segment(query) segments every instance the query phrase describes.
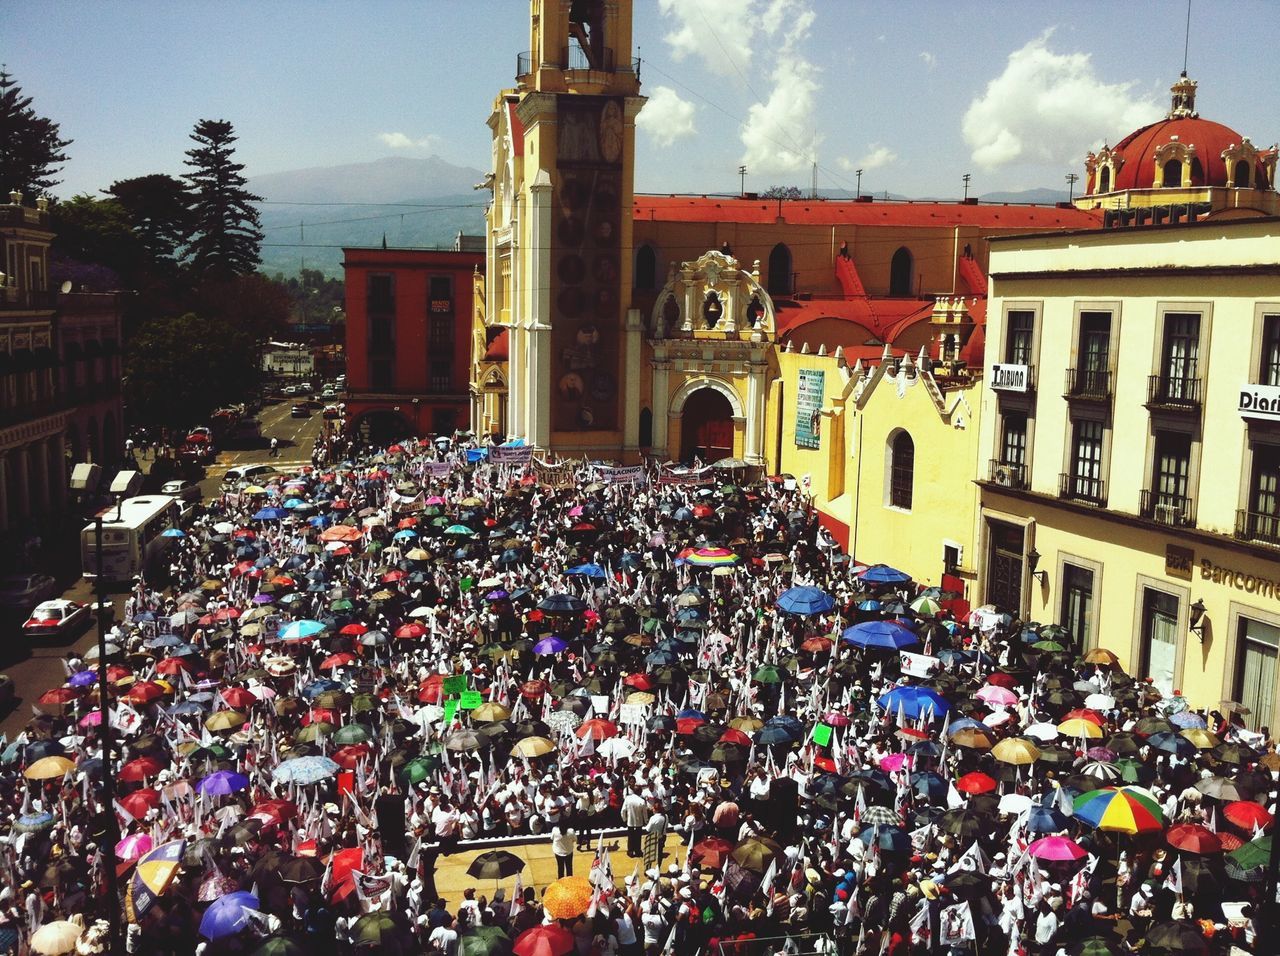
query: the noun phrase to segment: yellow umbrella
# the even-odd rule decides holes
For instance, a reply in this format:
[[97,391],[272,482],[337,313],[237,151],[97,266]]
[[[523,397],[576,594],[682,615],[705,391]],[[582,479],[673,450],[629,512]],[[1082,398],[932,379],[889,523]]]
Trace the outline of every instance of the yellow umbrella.
[[1220,738],[1204,729],[1200,728],[1187,728],[1180,732],[1182,736],[1189,740],[1199,749],[1210,749],[1216,746],[1221,742]]
[[494,722],[507,719],[512,715],[510,709],[498,703],[488,702],[475,709],[471,712],[471,720],[478,722]]
[[256,637],[262,634],[262,625],[255,621],[240,628],[240,634],[245,637]]
[[58,755],[53,755],[39,759],[26,768],[24,775],[27,779],[38,780],[54,779],[60,777],[75,769],[75,763],[64,756]]
[[1119,662],[1118,656],[1108,649],[1101,647],[1096,647],[1087,652],[1084,658],[1084,662],[1092,664],[1099,664],[1113,666],[1117,666]]
[[412,548],[405,554],[405,558],[409,560],[420,561],[430,560],[431,554],[427,551],[421,548]]
[[629,695],[624,702],[631,704],[645,705],[654,703],[656,699],[655,695],[649,692],[643,691],[636,691]]
[[971,749],[986,750],[992,749],[993,743],[989,733],[976,727],[966,726],[951,734],[951,742],[957,745]]
[[220,590],[224,587],[224,583],[220,580],[216,579],[206,579],[199,587],[203,590],[216,592]]
[[539,757],[554,752],[556,748],[554,743],[546,737],[535,736],[520,739],[512,748],[512,753],[519,756],[530,757]]
[[749,734],[759,730],[763,725],[763,721],[757,718],[748,716],[740,716],[732,719],[729,723],[730,728],[742,731]]
[[992,756],[1000,762],[1013,765],[1028,765],[1040,758],[1041,752],[1037,746],[1029,739],[1017,737],[1012,737],[999,741],[992,749]]
[[1093,739],[1101,739],[1103,735],[1102,729],[1092,721],[1084,718],[1072,718],[1057,725],[1059,732],[1070,737],[1081,737]]
[[45,924],[37,929],[28,942],[31,952],[48,956],[60,956],[74,952],[78,941],[83,933],[83,928],[77,923],[65,920],[60,920]]
[[205,720],[205,727],[211,731],[233,731],[247,722],[246,714],[231,710],[223,710],[215,713]]
[[589,907],[593,893],[591,885],[587,878],[582,876],[571,876],[558,879],[547,888],[542,901],[545,911],[556,919],[571,919],[585,914]]
[[243,491],[244,494],[254,495],[257,494],[267,494],[267,489],[258,485],[248,485]]

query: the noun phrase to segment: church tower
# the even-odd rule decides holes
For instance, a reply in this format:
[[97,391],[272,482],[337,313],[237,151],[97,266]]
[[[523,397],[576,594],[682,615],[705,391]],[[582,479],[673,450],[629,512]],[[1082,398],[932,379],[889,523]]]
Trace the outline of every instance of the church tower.
[[493,132],[493,203],[489,208],[485,319],[489,341],[506,331],[508,366],[505,436],[565,454],[629,458],[638,445],[639,384],[642,325],[638,314],[629,316],[625,307],[630,300],[635,117],[645,100],[639,94],[639,62],[631,57],[632,0],[530,0],[530,51],[517,56],[516,86],[499,94],[488,122]]

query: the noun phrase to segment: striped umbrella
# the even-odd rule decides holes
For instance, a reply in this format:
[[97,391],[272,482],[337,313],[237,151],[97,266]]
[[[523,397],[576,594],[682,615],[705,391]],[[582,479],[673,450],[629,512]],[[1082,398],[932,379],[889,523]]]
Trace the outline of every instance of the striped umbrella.
[[1097,829],[1132,834],[1162,830],[1164,825],[1163,815],[1158,802],[1149,791],[1135,786],[1103,787],[1074,798],[1074,815]]

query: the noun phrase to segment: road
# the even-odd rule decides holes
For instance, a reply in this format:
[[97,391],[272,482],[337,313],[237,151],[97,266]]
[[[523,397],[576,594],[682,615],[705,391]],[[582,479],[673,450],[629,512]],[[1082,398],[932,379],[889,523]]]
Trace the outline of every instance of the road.
[[[21,619],[0,621],[6,639],[0,643],[0,673],[7,674],[14,682],[17,697],[13,705],[0,713],[0,732],[12,739],[31,718],[36,699],[47,689],[61,684],[66,679],[62,660],[73,649],[82,653],[96,642],[96,629],[92,626],[82,633],[56,641],[31,642],[20,632]],[[216,494],[227,469],[233,466],[263,462],[287,470],[309,464],[314,441],[322,428],[323,420],[318,408],[306,419],[291,418],[291,403],[265,406],[258,417],[262,438],[251,447],[233,448],[220,453],[216,462],[208,467],[206,477],[199,483],[206,499]],[[82,577],[70,584],[63,596],[77,602],[92,603],[93,597],[88,583]],[[122,613],[125,594],[111,595],[116,616]],[[279,458],[270,458],[269,443],[272,436],[279,440]],[[142,461],[144,470],[150,462]]]

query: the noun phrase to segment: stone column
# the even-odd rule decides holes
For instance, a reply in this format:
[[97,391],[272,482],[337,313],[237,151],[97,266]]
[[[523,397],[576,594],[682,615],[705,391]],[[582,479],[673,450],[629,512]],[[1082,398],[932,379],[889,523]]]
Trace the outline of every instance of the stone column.
[[747,391],[745,406],[746,429],[743,459],[754,465],[763,463],[762,455],[765,411],[764,398],[764,383],[765,363],[753,357],[748,366]]
[[623,443],[625,452],[632,455],[639,451],[639,417],[641,409],[641,353],[643,346],[643,323],[640,309],[631,308],[626,312],[624,381],[625,387],[622,412],[624,416]]
[[666,360],[654,360],[652,367],[652,422],[653,432],[651,440],[653,453],[666,455],[668,438],[669,378],[670,362]]
[[530,188],[530,249],[531,309],[527,325],[529,330],[528,383],[525,392],[528,408],[525,438],[531,444],[544,450],[550,447],[551,390],[555,385],[551,380],[551,283],[553,232],[551,203],[552,199],[552,182],[546,170],[540,170]]

